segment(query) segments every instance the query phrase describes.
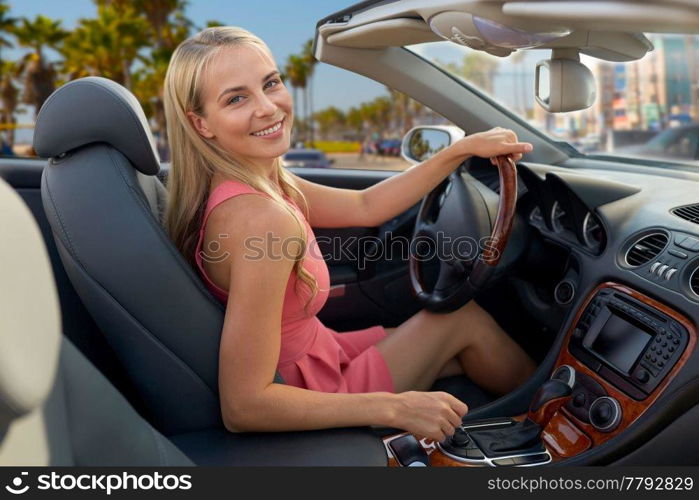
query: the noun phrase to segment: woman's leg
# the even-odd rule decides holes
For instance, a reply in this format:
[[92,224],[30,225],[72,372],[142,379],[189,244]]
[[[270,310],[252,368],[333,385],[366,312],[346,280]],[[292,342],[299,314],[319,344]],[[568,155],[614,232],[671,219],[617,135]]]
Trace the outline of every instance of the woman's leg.
[[496,394],[505,394],[523,383],[533,372],[536,366],[529,357],[497,324],[492,317],[473,300],[456,311],[446,314],[437,314],[422,310],[396,328],[388,329],[389,335],[375,345],[383,355],[392,375],[396,392],[411,390],[428,390],[438,377],[464,373],[475,383],[484,389]]

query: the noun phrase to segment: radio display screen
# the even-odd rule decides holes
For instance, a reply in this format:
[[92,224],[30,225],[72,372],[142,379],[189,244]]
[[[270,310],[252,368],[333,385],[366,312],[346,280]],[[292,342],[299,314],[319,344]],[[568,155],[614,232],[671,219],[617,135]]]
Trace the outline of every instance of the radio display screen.
[[634,363],[645,349],[652,336],[634,325],[626,321],[619,316],[611,314],[590,347],[590,349],[622,372],[628,374]]

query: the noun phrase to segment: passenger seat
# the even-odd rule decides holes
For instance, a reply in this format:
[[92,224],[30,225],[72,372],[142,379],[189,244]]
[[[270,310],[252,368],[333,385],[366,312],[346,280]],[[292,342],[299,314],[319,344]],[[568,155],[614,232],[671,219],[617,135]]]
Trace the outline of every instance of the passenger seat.
[[194,465],[185,455],[136,413],[121,395],[60,331],[60,308],[48,256],[39,230],[33,217],[22,200],[8,184],[0,179],[0,227],[4,229],[0,242],[0,466],[183,466]]

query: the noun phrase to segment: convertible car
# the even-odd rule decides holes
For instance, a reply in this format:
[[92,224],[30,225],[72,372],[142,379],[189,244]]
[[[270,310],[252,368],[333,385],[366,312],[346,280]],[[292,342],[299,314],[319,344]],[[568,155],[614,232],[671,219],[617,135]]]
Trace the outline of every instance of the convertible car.
[[[360,428],[278,433],[228,433],[222,425],[217,391],[218,349],[224,311],[171,243],[162,227],[169,165],[160,163],[144,114],[135,98],[117,83],[91,76],[61,86],[44,105],[35,126],[34,148],[42,159],[0,158],[0,418],[0,463],[18,465],[372,465],[379,466],[664,465],[699,464],[699,361],[696,346],[699,302],[699,179],[695,164],[581,153],[568,143],[552,138],[423,54],[433,44],[450,43],[501,56],[535,47],[550,50],[552,58],[537,65],[536,99],[550,113],[590,107],[596,95],[578,55],[619,63],[639,60],[654,48],[647,33],[691,34],[699,29],[699,8],[684,0],[570,2],[490,0],[368,0],[318,21],[313,52],[319,61],[367,76],[426,105],[455,126],[417,126],[403,138],[402,155],[414,164],[458,137],[497,126],[510,128],[535,147],[517,166],[508,158],[468,160],[416,206],[380,227],[317,230],[317,235],[343,239],[358,257],[328,259],[333,289],[320,320],[339,331],[381,324],[393,327],[423,307],[440,313],[476,299],[539,364],[536,373],[513,392],[497,399],[461,376],[439,380],[433,389],[450,391],[471,407],[458,431],[442,443],[420,441],[398,429]],[[425,237],[440,231],[454,239],[462,237],[492,241],[491,251],[468,261],[365,258],[351,243],[368,236],[379,245],[396,236]],[[391,171],[293,168],[293,172],[316,183],[361,190],[397,173]]]

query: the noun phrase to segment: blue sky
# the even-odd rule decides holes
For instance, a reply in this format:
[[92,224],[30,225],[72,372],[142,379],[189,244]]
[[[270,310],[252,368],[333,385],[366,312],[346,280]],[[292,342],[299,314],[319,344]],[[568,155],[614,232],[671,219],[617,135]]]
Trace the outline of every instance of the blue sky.
[[[279,65],[283,66],[289,54],[299,52],[305,41],[313,37],[317,20],[353,4],[356,0],[267,0],[263,1],[245,0],[190,0],[185,13],[200,28],[209,20],[216,20],[225,24],[241,26],[260,36],[270,47]],[[324,64],[318,64],[314,81],[315,108],[320,109],[332,105],[343,109],[386,93],[384,86],[364,77]],[[92,0],[10,0],[6,2],[11,6],[10,16],[32,18],[38,14],[62,20],[65,28],[75,27],[79,18],[96,16],[96,7]]]

